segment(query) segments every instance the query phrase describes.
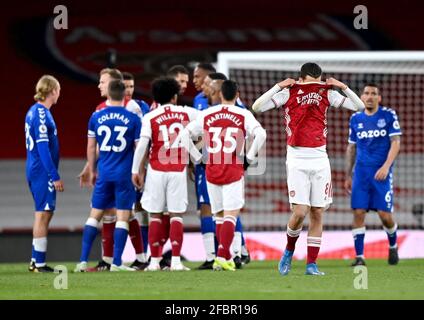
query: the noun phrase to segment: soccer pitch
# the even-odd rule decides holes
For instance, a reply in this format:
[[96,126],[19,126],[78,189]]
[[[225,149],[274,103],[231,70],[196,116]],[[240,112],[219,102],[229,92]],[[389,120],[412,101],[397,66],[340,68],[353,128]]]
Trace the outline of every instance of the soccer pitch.
[[[270,299],[274,300],[293,299],[424,299],[424,259],[412,259],[410,260],[401,260],[398,266],[389,266],[385,260],[367,260],[367,267],[367,289],[355,289],[354,285],[355,281],[364,284],[365,278],[355,278],[366,276],[364,272],[356,273],[347,260],[324,260],[319,262],[320,269],[326,273],[324,277],[307,276],[303,275],[305,266],[304,261],[294,261],[291,273],[285,277],[281,277],[277,270],[277,261],[252,262],[243,269],[235,272],[192,271],[188,272],[163,272],[99,273],[72,273],[75,263],[63,263],[68,269],[67,289],[54,289],[54,280],[59,274],[35,274],[27,271],[27,264],[0,264],[0,299],[137,299],[160,300],[216,300],[255,300]],[[194,268],[200,264],[186,262],[187,266]]]

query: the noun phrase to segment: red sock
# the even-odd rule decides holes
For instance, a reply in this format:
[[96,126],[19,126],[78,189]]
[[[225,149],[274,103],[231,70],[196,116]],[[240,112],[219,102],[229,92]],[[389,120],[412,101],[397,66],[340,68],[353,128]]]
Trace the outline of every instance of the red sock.
[[217,217],[215,221],[216,226],[215,233],[216,238],[218,243],[220,243],[220,235],[221,229],[223,222],[223,218]]
[[162,215],[162,233],[160,243],[162,246],[165,245],[165,244],[169,238],[170,232],[170,218],[169,214],[165,215]]
[[294,251],[295,250],[295,246],[297,239],[298,241],[299,236],[295,237],[292,237],[287,234],[287,244],[286,249],[290,251]]
[[222,225],[219,235],[220,240],[218,248],[218,252],[217,256],[220,257],[224,258],[228,260],[231,259],[230,247],[234,237],[235,228],[236,222],[236,218],[232,216],[225,216],[224,218],[224,222]]
[[314,263],[316,263],[321,244],[321,237],[308,237],[307,240],[307,264]]
[[135,250],[136,254],[140,254],[144,252],[143,247],[142,237],[141,234],[141,229],[138,221],[134,216],[133,220],[129,221],[129,234],[130,238]]
[[114,235],[116,218],[112,216],[113,220],[108,218],[103,220],[102,237],[103,256],[106,257],[113,257],[114,239]]
[[172,255],[173,257],[180,256],[181,249],[183,241],[183,219],[180,217],[174,217],[170,219],[170,230],[169,237],[171,242],[172,248]]
[[295,250],[295,246],[296,242],[298,239],[302,228],[301,228],[297,230],[292,230],[288,225],[287,228],[287,241],[286,250],[293,251]]
[[148,239],[151,252],[151,256],[157,258],[161,256],[160,251],[160,242],[162,230],[161,221],[161,219],[157,218],[152,218],[150,219],[149,230]]

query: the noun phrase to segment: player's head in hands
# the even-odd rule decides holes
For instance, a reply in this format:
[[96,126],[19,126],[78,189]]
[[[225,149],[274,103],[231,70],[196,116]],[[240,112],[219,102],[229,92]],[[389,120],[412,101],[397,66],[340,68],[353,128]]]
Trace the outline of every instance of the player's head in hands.
[[160,104],[176,104],[179,92],[180,92],[180,85],[175,79],[167,77],[162,77],[153,81],[152,86],[152,92],[154,100]]
[[236,82],[232,80],[226,80],[222,82],[221,89],[220,93],[222,102],[224,104],[234,104],[238,97],[239,91],[238,86]]
[[36,91],[34,97],[35,100],[41,103],[49,105],[45,107],[50,107],[51,105],[56,104],[59,98],[60,94],[60,85],[58,80],[54,77],[50,75],[43,75],[38,81],[36,85]]
[[125,85],[123,81],[119,80],[111,80],[108,85],[107,97],[111,101],[109,102],[113,105],[123,106],[123,102],[125,95]]
[[107,96],[108,86],[110,81],[113,80],[121,80],[122,82],[123,78],[122,74],[118,69],[106,68],[100,71],[99,83],[98,87],[100,91],[101,97],[102,97],[106,98]]
[[361,95],[361,99],[364,103],[367,110],[372,111],[372,110],[376,110],[381,102],[381,97],[380,90],[378,85],[374,83],[366,83],[364,87]]
[[298,79],[302,82],[306,82],[321,81],[322,71],[321,67],[317,64],[313,62],[309,62],[304,64],[301,66],[300,75],[300,79]]

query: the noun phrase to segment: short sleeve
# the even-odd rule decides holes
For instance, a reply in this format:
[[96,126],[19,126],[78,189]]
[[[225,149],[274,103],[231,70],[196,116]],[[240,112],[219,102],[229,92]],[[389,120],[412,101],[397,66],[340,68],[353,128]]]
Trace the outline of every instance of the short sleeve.
[[388,133],[390,137],[392,136],[401,135],[403,135],[402,134],[398,117],[395,111],[391,109],[390,108],[388,112],[390,121],[389,119]]
[[37,108],[37,111],[35,115],[33,125],[34,123],[34,133],[35,141],[36,143],[45,142],[49,142],[48,131],[48,119],[45,108]]
[[94,138],[96,137],[95,130],[96,132],[95,123],[94,114],[90,117],[88,127],[88,132],[87,136],[90,138]]
[[140,134],[140,137],[145,137],[151,139],[152,137],[152,132],[150,120],[150,117],[146,115],[147,116],[143,117],[142,122]]
[[135,118],[135,126],[134,139],[136,142],[139,141],[140,137],[142,124],[140,120],[139,122],[139,118]]
[[352,116],[349,123],[349,135],[348,142],[351,144],[356,144],[357,140],[357,136],[356,131],[354,127],[354,120],[353,116]]
[[276,108],[278,108],[284,105],[288,100],[290,96],[290,92],[288,88],[286,88],[281,91],[275,94],[271,97],[271,100]]

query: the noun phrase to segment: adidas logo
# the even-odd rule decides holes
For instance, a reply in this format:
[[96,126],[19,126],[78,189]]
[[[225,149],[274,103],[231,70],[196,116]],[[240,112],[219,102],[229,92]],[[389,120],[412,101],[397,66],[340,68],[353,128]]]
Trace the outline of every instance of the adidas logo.
[[303,94],[304,93],[300,88],[298,92],[297,91],[298,96],[299,94]]

